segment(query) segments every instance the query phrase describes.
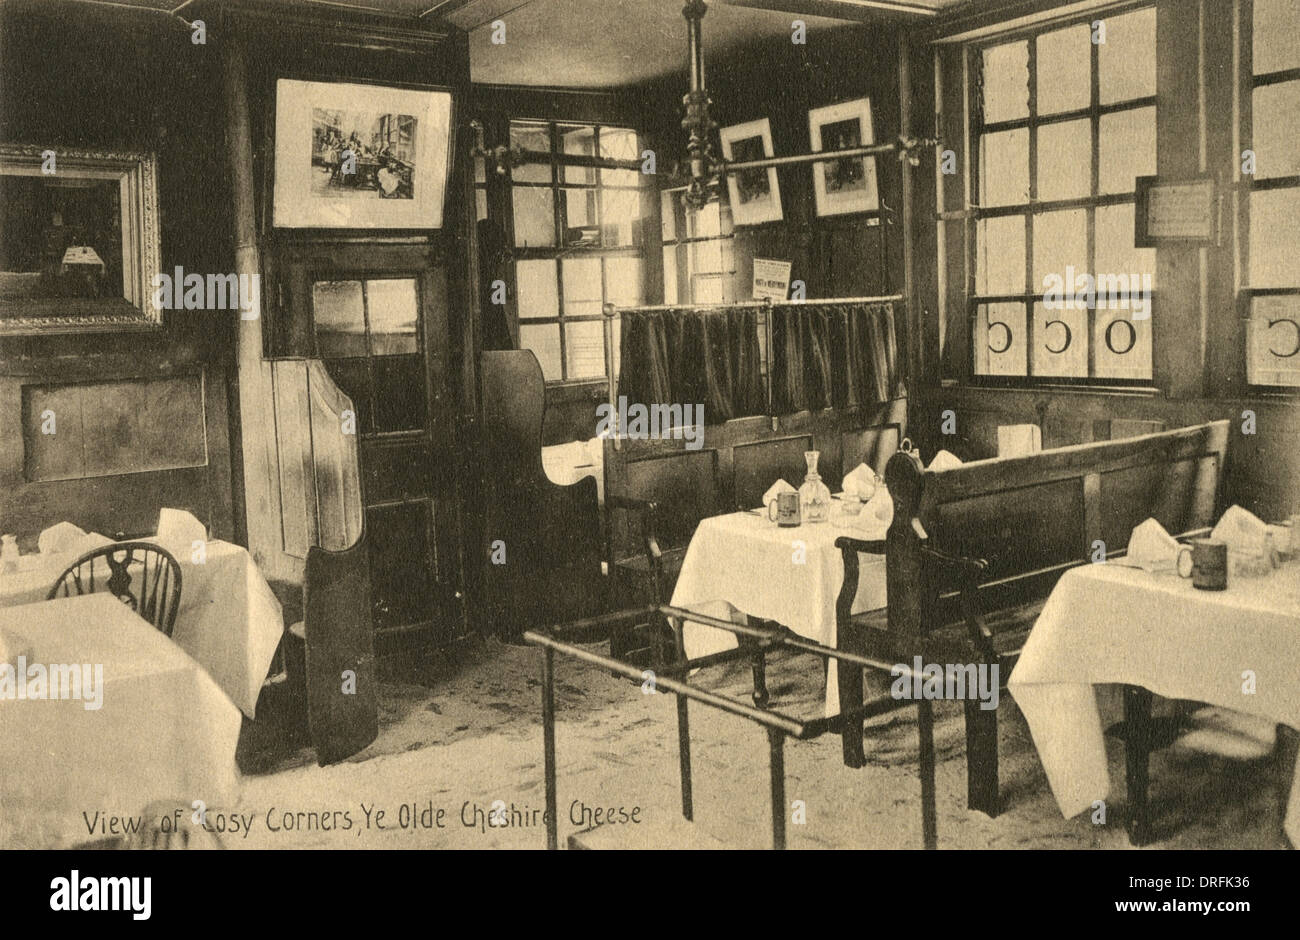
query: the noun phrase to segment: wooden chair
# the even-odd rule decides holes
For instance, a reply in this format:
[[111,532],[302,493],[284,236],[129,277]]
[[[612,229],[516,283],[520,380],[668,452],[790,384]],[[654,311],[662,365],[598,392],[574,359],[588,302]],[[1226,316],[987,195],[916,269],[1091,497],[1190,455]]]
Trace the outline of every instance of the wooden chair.
[[[182,578],[180,566],[173,556],[159,545],[150,542],[134,541],[103,546],[81,556],[57,579],[46,598],[52,600],[61,597],[79,596],[107,590],[166,635],[172,635],[181,596]],[[109,568],[109,577],[103,578],[104,563]]]

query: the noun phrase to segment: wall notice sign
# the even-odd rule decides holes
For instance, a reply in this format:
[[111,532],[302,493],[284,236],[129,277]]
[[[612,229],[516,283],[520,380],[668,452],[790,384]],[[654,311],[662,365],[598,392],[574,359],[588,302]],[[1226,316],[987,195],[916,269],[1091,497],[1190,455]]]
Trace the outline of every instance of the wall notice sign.
[[1161,243],[1178,243],[1208,246],[1218,243],[1218,218],[1215,178],[1207,176],[1175,180],[1146,176],[1136,178],[1135,247],[1153,247]]
[[783,301],[787,299],[791,280],[792,262],[769,259],[755,258],[753,262],[753,278],[752,295],[754,299],[765,299],[770,298],[777,301]]

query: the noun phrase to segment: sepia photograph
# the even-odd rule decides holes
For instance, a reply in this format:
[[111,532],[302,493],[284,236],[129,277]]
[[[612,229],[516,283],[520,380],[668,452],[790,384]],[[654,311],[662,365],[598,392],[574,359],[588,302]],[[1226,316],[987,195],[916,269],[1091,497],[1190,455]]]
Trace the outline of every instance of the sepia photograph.
[[[1221,924],[1294,910],[1285,858],[1300,834],[1300,0],[0,0],[0,858],[12,860],[5,924],[67,919],[296,930],[391,929],[429,908],[443,858],[463,899],[490,914],[642,910],[664,851],[685,867],[689,885],[711,885],[731,859],[853,858],[812,890],[861,899],[910,931],[933,917],[1108,924],[1141,913],[1199,914]],[[571,851],[624,852],[593,880]],[[793,865],[759,877],[809,884]]]

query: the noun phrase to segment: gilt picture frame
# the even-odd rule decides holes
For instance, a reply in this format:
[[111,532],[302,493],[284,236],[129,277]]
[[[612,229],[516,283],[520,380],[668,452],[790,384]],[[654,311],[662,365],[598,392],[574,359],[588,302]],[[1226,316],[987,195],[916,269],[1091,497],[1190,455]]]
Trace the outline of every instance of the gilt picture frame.
[[146,330],[161,327],[162,313],[152,302],[153,283],[161,268],[156,156],[147,152],[66,148],[56,145],[0,143],[0,335]]

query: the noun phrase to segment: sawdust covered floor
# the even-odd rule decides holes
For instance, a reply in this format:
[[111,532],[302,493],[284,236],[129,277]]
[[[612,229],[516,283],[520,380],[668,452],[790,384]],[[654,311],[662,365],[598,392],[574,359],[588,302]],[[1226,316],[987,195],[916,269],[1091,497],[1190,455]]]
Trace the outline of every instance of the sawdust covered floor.
[[[381,663],[380,736],[369,748],[340,765],[317,767],[311,749],[260,723],[246,723],[239,756],[246,779],[237,811],[251,821],[250,831],[223,837],[229,848],[544,848],[539,650],[486,641],[421,666],[390,659]],[[639,685],[557,656],[557,743],[561,840],[581,827],[583,807],[611,809],[648,825],[680,819],[674,697],[643,694]],[[807,821],[787,827],[790,848],[917,848],[922,844],[914,709],[905,709],[871,723],[866,736],[868,765],[857,771],[843,766],[837,737],[786,745],[787,801],[803,801]],[[1003,812],[996,820],[965,809],[964,731],[960,704],[936,702],[938,832],[940,848],[1126,848],[1122,744],[1108,742],[1113,790],[1105,825],[1095,825],[1087,814],[1066,821],[1056,807],[1023,719],[1008,694],[1000,705]],[[1292,771],[1286,761],[1233,762],[1175,748],[1152,759],[1152,792],[1159,848],[1285,848],[1281,824]],[[708,834],[738,847],[770,846],[767,735],[751,722],[691,706],[696,821]],[[821,712],[821,672],[809,657],[777,658],[767,672],[774,705],[796,715],[813,716]],[[748,693],[749,667],[738,665],[697,676],[695,681],[742,698]],[[487,826],[494,805],[505,808],[507,827]]]

